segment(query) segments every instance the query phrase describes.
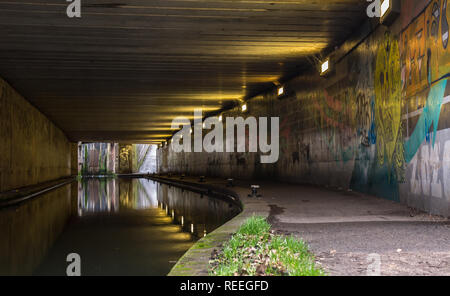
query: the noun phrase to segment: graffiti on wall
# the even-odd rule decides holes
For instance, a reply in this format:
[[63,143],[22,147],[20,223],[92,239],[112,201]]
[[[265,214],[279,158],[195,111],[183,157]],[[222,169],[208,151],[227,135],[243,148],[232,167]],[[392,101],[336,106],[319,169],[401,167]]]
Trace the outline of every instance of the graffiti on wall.
[[[427,98],[425,107],[424,107],[417,123],[411,136],[405,143],[405,157],[407,162],[410,162],[418,150],[423,141],[432,142],[433,146],[435,142],[439,119],[444,96],[447,84],[447,80],[442,80],[431,87]],[[433,127],[431,136],[429,130]]]
[[133,153],[132,149],[133,147],[132,145],[124,144],[119,144],[119,172],[122,173],[132,173],[133,171],[133,162],[132,164],[133,158]]
[[[276,101],[274,113],[282,117],[280,129],[280,147],[283,158],[273,170],[280,177],[289,177],[295,180],[333,184],[394,200],[406,199],[413,194],[418,201],[422,198],[420,207],[431,203],[424,197],[449,198],[450,166],[450,103],[450,87],[447,82],[450,71],[450,57],[447,51],[449,34],[448,21],[449,10],[447,0],[408,0],[400,17],[402,31],[395,35],[382,26],[340,61],[338,69],[349,69],[345,72],[323,80],[315,85],[312,78],[306,85],[302,79],[292,82],[292,87],[296,87],[298,106],[288,100]],[[247,159],[244,165],[251,166],[253,159]],[[214,171],[218,165],[211,161]]]
[[406,98],[414,95],[428,87],[433,83],[446,76],[450,71],[450,57],[447,51],[449,32],[449,27],[447,17],[449,10],[447,4],[447,0],[442,1],[433,1],[422,14],[417,17],[400,35],[403,91]]
[[351,102],[356,100],[356,94],[354,90],[348,86],[348,80],[341,81],[320,93],[313,102],[313,111],[315,111],[316,126],[319,128],[323,140],[332,159],[344,163],[353,159],[355,150],[355,127],[354,104]]
[[375,117],[377,132],[377,142],[376,140],[378,161],[382,165],[386,162],[389,167],[394,167],[396,171],[398,179],[402,179],[401,175],[404,165],[401,121],[402,103],[401,88],[400,65],[398,42],[393,38],[389,32],[386,32],[382,43],[377,50],[376,61],[376,65],[374,77],[375,105]]
[[427,196],[431,196],[436,198],[450,200],[450,140],[443,140],[449,138],[450,132],[448,130],[440,132],[441,137],[435,144],[424,142],[411,160],[409,170],[409,189],[412,195]]
[[106,143],[88,143],[86,144],[82,144],[79,148],[79,164],[81,165],[81,169],[80,173],[83,175],[109,175],[115,173],[115,151],[114,144]]
[[447,17],[448,11],[447,0],[442,1],[433,1],[426,9],[401,35],[401,49],[402,69],[403,91],[407,98],[415,96],[424,89],[428,89],[428,94],[426,97],[425,105],[410,137],[405,144],[405,156],[407,163],[412,160],[424,140],[430,141],[434,144],[442,105],[447,83],[446,77],[450,70],[450,57],[447,52],[449,29]]
[[[407,174],[408,190],[407,194],[414,197],[413,200],[419,200],[418,205],[425,204],[430,208],[439,203],[427,201],[433,198],[450,200],[449,168],[450,146],[450,133],[448,124],[439,124],[441,115],[446,98],[448,84],[447,80],[450,72],[450,57],[448,51],[448,42],[449,34],[448,17],[449,9],[446,0],[433,0],[426,8],[400,35],[400,46],[402,69],[402,91],[408,110],[404,116],[408,126],[408,133],[404,139],[405,160],[408,164]],[[433,211],[442,212],[442,210],[436,209]]]

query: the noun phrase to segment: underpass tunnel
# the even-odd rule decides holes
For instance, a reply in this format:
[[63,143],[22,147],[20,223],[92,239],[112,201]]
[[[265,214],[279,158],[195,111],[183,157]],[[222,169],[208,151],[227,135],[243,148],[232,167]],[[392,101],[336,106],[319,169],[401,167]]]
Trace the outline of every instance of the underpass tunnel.
[[[90,213],[118,213],[125,216],[129,231],[119,232],[119,239],[129,236],[142,221],[129,211],[148,210],[155,221],[162,221],[158,227],[146,229],[146,235],[165,238],[155,253],[172,246],[170,258],[152,270],[163,274],[191,245],[191,241],[207,234],[242,210],[233,203],[194,201],[198,196],[149,180],[150,176],[171,182],[220,183],[233,182],[244,188],[257,184],[268,204],[273,199],[272,216],[275,225],[341,222],[355,223],[391,219],[406,221],[408,216],[418,213],[450,218],[450,88],[447,84],[450,70],[448,11],[447,1],[427,0],[392,1],[328,0],[309,1],[223,0],[124,0],[120,1],[0,0],[0,235],[9,238],[0,242],[0,269],[0,274],[50,274],[61,272],[53,263],[65,251],[69,241],[82,235],[84,222],[67,228],[62,227],[74,216],[88,220],[92,232],[100,223]],[[101,230],[106,240],[119,220],[110,220],[110,228]],[[144,262],[133,270],[140,275],[145,269]],[[220,214],[211,221],[211,213],[216,207]],[[106,270],[91,266],[92,275]],[[30,251],[28,241],[40,242]],[[30,221],[36,225],[36,230],[26,228]],[[39,205],[38,193],[47,194]],[[87,234],[94,241],[98,232]],[[84,240],[78,247],[89,249]],[[56,252],[48,253],[56,241]],[[70,239],[60,235],[70,231]],[[20,209],[15,215],[10,208]],[[87,256],[96,257],[93,250]]]

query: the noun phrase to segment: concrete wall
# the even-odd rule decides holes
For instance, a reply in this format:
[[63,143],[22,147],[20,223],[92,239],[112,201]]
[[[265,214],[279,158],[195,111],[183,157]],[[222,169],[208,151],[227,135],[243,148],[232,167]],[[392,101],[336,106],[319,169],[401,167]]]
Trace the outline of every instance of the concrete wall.
[[[278,99],[275,90],[248,102],[250,116],[280,116],[280,157],[278,163],[271,165],[261,165],[257,153],[175,153],[167,148],[158,149],[158,165],[161,172],[168,171],[219,176],[232,176],[244,178],[267,177],[301,183],[310,183],[347,188],[401,202],[434,214],[450,215],[450,88],[447,84],[447,77],[450,73],[450,50],[447,46],[449,7],[444,8],[444,1],[404,1],[401,15],[391,27],[379,26],[359,45],[346,56],[338,61],[333,75],[323,79],[316,71],[296,78],[284,85],[288,96],[282,100]],[[236,116],[239,112],[232,111],[223,116]],[[439,20],[435,17],[439,8]]]
[[155,173],[156,171],[156,151],[157,147],[156,145],[146,144],[135,144],[136,148],[137,160],[137,172],[140,173]]
[[0,78],[0,192],[25,186],[60,178],[71,174],[71,145],[63,132],[59,129],[41,113],[16,92],[13,88]]

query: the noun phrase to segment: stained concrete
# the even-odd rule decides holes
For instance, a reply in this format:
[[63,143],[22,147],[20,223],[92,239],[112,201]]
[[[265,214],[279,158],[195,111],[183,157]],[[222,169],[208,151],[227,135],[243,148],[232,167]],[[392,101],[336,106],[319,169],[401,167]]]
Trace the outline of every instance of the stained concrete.
[[0,150],[0,192],[57,179],[71,175],[72,147],[64,133],[39,111],[27,101],[6,82],[0,78],[0,137],[1,141]]

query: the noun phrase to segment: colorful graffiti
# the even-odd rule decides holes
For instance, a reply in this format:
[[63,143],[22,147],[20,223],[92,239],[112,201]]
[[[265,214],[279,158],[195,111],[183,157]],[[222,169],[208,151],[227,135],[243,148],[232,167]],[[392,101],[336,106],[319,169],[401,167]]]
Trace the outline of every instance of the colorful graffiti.
[[132,173],[133,171],[133,147],[132,145],[124,144],[119,144],[119,172],[122,173]]
[[401,50],[403,91],[406,98],[410,98],[429,87],[429,89],[424,108],[411,136],[405,143],[405,158],[408,163],[412,160],[424,140],[430,141],[430,130],[432,126],[433,140],[434,145],[440,114],[447,83],[446,77],[450,70],[450,57],[446,51],[448,43],[449,31],[447,16],[448,9],[447,0],[442,1],[433,1],[426,9],[401,35],[401,42],[402,46]]
[[450,56],[447,49],[449,34],[449,27],[447,18],[447,14],[450,12],[447,4],[447,0],[441,1],[433,1],[426,10],[425,15],[426,19],[425,24],[427,26],[428,32],[426,42],[428,56],[427,58],[429,62],[427,67],[428,73],[428,79],[430,83],[438,80],[447,75],[450,71]]
[[430,143],[423,144],[411,161],[410,192],[413,194],[421,196],[431,196],[439,198],[444,198],[450,201],[450,141],[437,142],[435,146]]
[[115,157],[116,153],[114,144],[106,143],[89,143],[87,144],[82,144],[79,148],[79,160],[81,167],[80,173],[83,175],[110,175],[115,173]]
[[433,140],[432,142],[434,146],[443,99],[447,84],[447,80],[440,80],[437,84],[433,85],[430,91],[427,99],[426,104],[420,117],[410,138],[405,142],[405,158],[408,163],[410,162],[418,150],[421,144],[425,140],[430,141],[429,130],[433,125]]
[[447,4],[447,0],[442,1],[434,1],[426,8],[425,12],[418,16],[400,35],[402,72],[402,78],[404,95],[407,97],[414,95],[428,87],[433,83],[445,77],[450,71],[450,57],[447,51],[449,32],[449,27],[447,17],[449,10]]
[[370,100],[364,93],[360,92],[356,97],[356,120],[357,132],[360,139],[361,144],[367,147],[376,143],[376,134],[374,118],[375,117],[374,112],[374,100]]
[[[448,214],[450,194],[450,87],[447,82],[450,77],[450,59],[448,43],[449,33],[447,0],[407,0],[399,20],[391,29],[381,25],[366,39],[339,61],[334,75],[326,78],[304,76],[289,82],[289,87],[296,91],[296,98],[280,101],[276,98],[267,97],[273,116],[281,116],[280,139],[281,159],[276,166],[266,169],[281,179],[343,187],[392,200],[405,202],[412,206],[435,213]],[[217,171],[219,161],[211,161],[208,170]],[[250,157],[245,163],[247,168],[254,163]],[[230,166],[229,173],[240,172]]]
[[376,65],[374,78],[375,104],[375,118],[377,133],[377,142],[376,140],[378,160],[382,166],[386,161],[388,167],[394,166],[398,175],[401,174],[404,164],[402,136],[401,121],[402,102],[401,89],[401,80],[400,61],[398,43],[387,31],[383,42],[378,49],[376,57]]

